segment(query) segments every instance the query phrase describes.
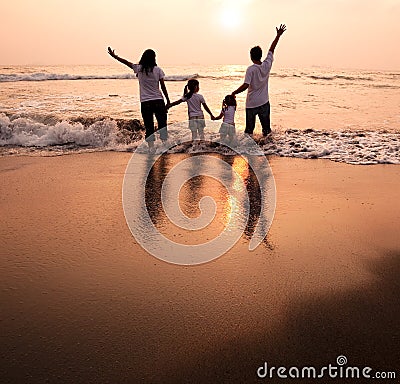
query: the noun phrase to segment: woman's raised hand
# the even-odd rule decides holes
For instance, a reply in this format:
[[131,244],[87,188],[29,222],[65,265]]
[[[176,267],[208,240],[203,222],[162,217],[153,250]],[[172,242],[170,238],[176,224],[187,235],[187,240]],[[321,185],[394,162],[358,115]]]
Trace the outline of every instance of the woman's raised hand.
[[108,53],[114,58],[117,56],[114,51],[111,47],[108,47]]

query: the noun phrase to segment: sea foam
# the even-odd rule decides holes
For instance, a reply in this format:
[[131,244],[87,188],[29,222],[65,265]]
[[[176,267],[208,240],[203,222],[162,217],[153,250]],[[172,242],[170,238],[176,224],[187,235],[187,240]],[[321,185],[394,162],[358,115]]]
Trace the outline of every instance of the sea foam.
[[[30,81],[34,82],[45,81],[58,81],[62,80],[66,81],[79,80],[116,80],[135,79],[137,78],[135,73],[131,72],[123,74],[109,75],[83,75],[65,74],[47,73],[37,72],[39,73],[23,74],[0,74],[0,82],[20,82],[24,81],[28,82]],[[181,75],[177,75],[165,76],[165,81],[185,81],[191,78],[196,78],[200,76],[197,74],[183,74]]]
[[[27,116],[0,114],[0,146],[2,155],[27,153],[27,147],[30,154],[49,152],[54,152],[54,146],[59,146],[58,154],[68,153],[72,150],[77,151],[93,150],[100,151],[114,150],[121,151],[134,151],[142,141],[144,136],[144,128],[138,120],[114,120],[107,117],[95,118],[79,118],[72,121],[57,121],[56,117],[46,118],[34,118]],[[308,159],[322,158],[352,164],[400,164],[400,133],[396,132],[377,131],[331,131],[286,129],[287,130],[275,131],[267,138],[254,136],[263,154]],[[220,123],[209,121],[206,128],[206,139],[210,141],[202,146],[202,151],[229,154],[225,148],[213,145],[212,140],[219,136],[218,130]],[[183,122],[169,125],[169,141],[180,143],[188,132],[187,123]],[[177,144],[170,152],[192,152],[192,146],[184,146]],[[238,151],[241,152],[240,144],[245,142],[246,136],[238,130]]]
[[110,119],[98,120],[87,126],[79,122],[64,121],[60,121],[52,125],[34,121],[29,118],[19,117],[12,119],[3,114],[0,114],[0,146],[42,147],[57,145],[74,144],[78,146],[107,147],[116,145],[119,141],[119,132],[116,121]]

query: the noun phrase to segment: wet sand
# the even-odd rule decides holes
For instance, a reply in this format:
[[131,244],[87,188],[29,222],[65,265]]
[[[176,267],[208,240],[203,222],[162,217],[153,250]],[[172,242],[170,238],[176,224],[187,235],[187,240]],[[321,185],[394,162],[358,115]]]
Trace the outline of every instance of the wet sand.
[[[321,366],[336,363],[337,356],[345,355],[352,366],[368,366],[380,371],[399,371],[400,319],[399,279],[400,267],[400,167],[387,165],[371,166],[352,166],[323,160],[269,159],[277,186],[277,206],[274,220],[265,242],[252,252],[247,249],[248,243],[245,238],[223,256],[206,264],[192,267],[171,265],[148,255],[134,240],[125,221],[121,200],[123,175],[131,154],[121,153],[94,153],[57,157],[0,157],[0,204],[1,208],[0,265],[0,371],[1,383],[137,383],[242,383],[257,382],[256,369],[266,361],[269,366]],[[181,155],[172,155],[172,163],[179,161]],[[324,379],[331,383],[344,381]],[[207,183],[201,188],[210,190]]]

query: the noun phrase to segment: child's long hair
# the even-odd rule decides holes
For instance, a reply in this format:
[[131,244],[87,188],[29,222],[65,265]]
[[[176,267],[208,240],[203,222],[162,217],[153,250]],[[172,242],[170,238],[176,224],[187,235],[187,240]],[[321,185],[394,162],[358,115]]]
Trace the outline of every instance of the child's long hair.
[[199,86],[199,81],[195,79],[189,79],[187,84],[185,85],[184,90],[184,95],[183,95],[186,99],[190,99],[194,93],[197,86]]
[[226,95],[223,101],[223,105],[222,109],[225,111],[229,106],[234,106],[236,110],[237,104],[235,96],[231,95]]
[[156,55],[155,51],[151,49],[148,49],[144,51],[140,60],[139,63],[141,67],[140,71],[146,73],[147,76],[149,72],[152,72],[154,67],[157,66],[156,61]]

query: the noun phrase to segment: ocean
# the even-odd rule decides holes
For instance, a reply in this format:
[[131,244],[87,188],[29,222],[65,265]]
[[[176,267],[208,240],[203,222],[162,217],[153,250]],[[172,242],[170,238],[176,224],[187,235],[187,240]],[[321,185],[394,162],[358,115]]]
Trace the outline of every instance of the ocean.
[[[0,156],[20,155],[50,156],[91,151],[134,151],[143,140],[143,132],[133,120],[141,120],[138,83],[134,73],[119,63],[107,66],[0,66]],[[266,155],[272,155],[303,158],[322,158],[353,164],[400,164],[400,71],[341,70],[317,67],[309,68],[281,68],[274,64],[270,78],[269,89],[270,93],[272,136],[267,140],[261,140],[261,128],[257,122],[255,133],[255,140]],[[219,114],[224,95],[232,93],[243,81],[247,65],[179,66],[161,66],[166,74],[166,85],[172,102],[180,98],[187,80],[194,77],[200,81],[200,92],[215,115]],[[171,109],[168,114],[170,141],[177,140],[188,134],[186,105],[182,104]],[[238,105],[235,119],[239,147],[243,136],[245,117],[245,92],[237,96]],[[218,136],[219,122],[208,121],[205,132],[207,140],[211,141]],[[205,145],[200,150],[218,151],[227,150]],[[188,147],[177,147],[176,152],[189,151]]]

